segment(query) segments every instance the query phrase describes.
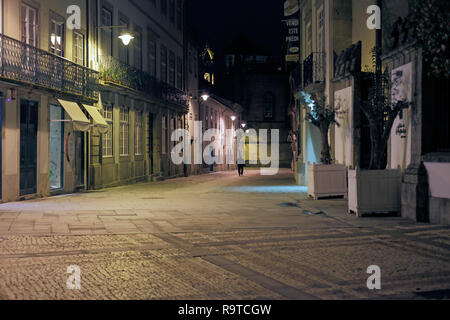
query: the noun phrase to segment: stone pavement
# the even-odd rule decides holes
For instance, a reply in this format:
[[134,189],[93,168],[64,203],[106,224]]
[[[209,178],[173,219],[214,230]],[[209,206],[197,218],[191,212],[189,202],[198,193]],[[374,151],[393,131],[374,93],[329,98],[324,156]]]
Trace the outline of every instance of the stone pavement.
[[[346,200],[329,200],[315,201],[307,199],[304,188],[295,186],[290,171],[282,170],[276,177],[262,177],[257,170],[248,170],[241,179],[235,172],[218,173],[153,183],[146,183],[91,192],[0,205],[0,299],[299,299],[323,299],[438,298],[448,294],[450,287],[450,227],[417,223],[399,218],[360,218],[346,214]],[[381,269],[382,290],[372,291],[367,288],[367,267],[377,264]],[[81,268],[81,290],[70,290],[66,288],[67,268],[72,264]],[[305,212],[323,211],[319,216]]]

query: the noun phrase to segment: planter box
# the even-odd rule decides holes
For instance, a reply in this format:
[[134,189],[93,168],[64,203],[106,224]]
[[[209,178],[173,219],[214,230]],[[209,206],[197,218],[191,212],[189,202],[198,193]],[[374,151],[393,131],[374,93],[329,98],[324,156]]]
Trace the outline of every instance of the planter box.
[[399,213],[401,208],[401,169],[371,170],[362,170],[358,169],[348,171],[349,212],[357,214],[360,217],[364,215],[378,213]]
[[341,196],[345,198],[347,197],[347,169],[345,165],[336,164],[326,165],[310,164],[308,161],[308,175],[307,179],[308,187],[308,195],[315,199],[327,197]]

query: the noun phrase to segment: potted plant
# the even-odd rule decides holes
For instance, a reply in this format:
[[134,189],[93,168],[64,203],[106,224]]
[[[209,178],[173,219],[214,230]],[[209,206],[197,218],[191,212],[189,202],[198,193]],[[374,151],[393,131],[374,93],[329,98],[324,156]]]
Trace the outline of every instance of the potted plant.
[[326,104],[325,97],[323,94],[319,93],[310,94],[302,92],[303,103],[306,114],[306,120],[319,129],[321,136],[321,155],[320,164],[310,164],[308,161],[308,172],[307,177],[308,191],[308,195],[316,199],[327,197],[338,196],[347,197],[347,171],[345,165],[338,164],[334,164],[331,157],[328,134],[331,124],[339,125],[335,118],[336,114],[340,112],[337,108],[332,108]]
[[404,100],[394,101],[390,98],[399,87],[401,80],[401,75],[390,75],[387,71],[383,72],[378,64],[377,49],[373,49],[373,61],[375,72],[365,72],[365,78],[367,85],[367,95],[361,104],[361,110],[367,119],[369,124],[371,145],[370,162],[368,170],[361,170],[360,168],[350,169],[348,173],[349,211],[360,216],[375,213],[391,213],[400,211],[401,197],[401,169],[387,169],[387,146],[395,119],[403,109],[408,108],[410,104]]

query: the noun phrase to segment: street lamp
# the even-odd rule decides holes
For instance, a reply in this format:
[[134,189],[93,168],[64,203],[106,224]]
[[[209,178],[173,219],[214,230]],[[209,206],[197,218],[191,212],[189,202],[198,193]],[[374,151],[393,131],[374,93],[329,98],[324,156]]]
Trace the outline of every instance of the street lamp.
[[234,116],[231,116],[231,120],[234,121],[236,120],[236,116],[232,115]]
[[121,39],[122,43],[127,47],[130,42],[130,41],[134,39],[134,35],[133,37],[130,33],[126,32],[122,34],[117,38]]
[[208,94],[204,94],[200,97],[204,100],[202,101],[207,101],[209,99],[209,95]]
[[246,123],[243,123],[241,124],[242,128],[246,128],[247,124],[246,126]]

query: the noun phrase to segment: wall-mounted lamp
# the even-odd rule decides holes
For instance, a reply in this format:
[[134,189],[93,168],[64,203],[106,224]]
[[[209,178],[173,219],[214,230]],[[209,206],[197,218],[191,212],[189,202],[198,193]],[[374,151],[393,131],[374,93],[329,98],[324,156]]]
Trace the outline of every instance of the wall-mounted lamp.
[[232,121],[235,121],[236,120],[236,116],[232,116],[230,117]]
[[122,43],[126,46],[128,46],[132,39],[133,41],[134,37],[134,35],[133,37],[130,33],[126,32],[122,34],[117,38],[121,39]]

